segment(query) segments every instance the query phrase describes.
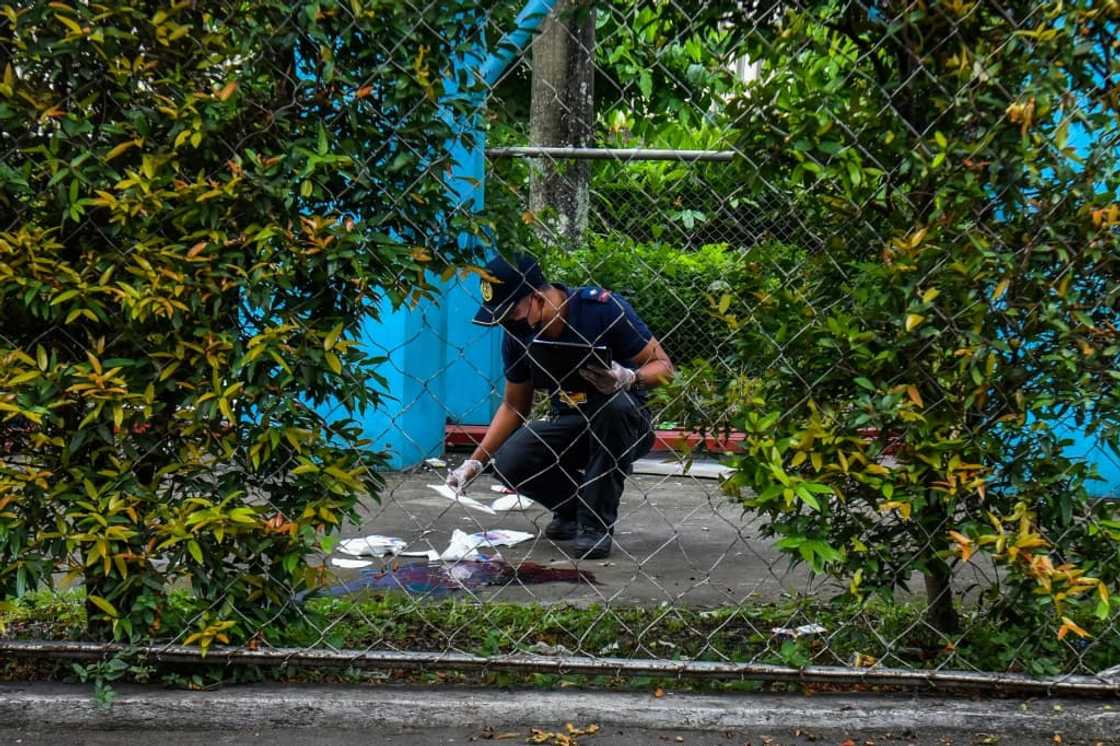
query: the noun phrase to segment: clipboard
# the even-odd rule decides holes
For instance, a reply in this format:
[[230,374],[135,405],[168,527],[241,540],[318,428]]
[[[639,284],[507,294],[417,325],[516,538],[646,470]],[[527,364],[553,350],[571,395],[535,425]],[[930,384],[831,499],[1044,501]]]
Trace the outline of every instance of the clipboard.
[[529,346],[528,354],[532,362],[534,385],[540,388],[561,390],[571,392],[590,392],[594,390],[590,383],[579,374],[580,368],[593,368],[610,369],[612,362],[612,356],[609,348],[601,345],[534,339]]

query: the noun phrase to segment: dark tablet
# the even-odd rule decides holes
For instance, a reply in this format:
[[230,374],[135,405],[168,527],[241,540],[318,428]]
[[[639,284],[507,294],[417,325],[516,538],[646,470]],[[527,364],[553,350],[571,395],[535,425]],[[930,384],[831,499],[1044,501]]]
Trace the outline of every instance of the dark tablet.
[[535,386],[549,389],[558,387],[566,391],[592,391],[592,386],[577,372],[582,368],[597,368],[610,369],[613,358],[608,347],[586,344],[536,339],[530,344],[528,352],[533,364],[533,381]]

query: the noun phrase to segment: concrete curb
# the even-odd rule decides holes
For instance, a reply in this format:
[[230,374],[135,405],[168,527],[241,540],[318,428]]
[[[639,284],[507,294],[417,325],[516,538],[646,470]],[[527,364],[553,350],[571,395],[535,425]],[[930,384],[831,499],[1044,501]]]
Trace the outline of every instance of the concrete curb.
[[1063,733],[1085,738],[1110,739],[1120,733],[1120,703],[1113,700],[967,700],[926,697],[742,695],[667,694],[663,699],[646,694],[572,690],[552,691],[398,687],[324,687],[265,685],[231,687],[210,693],[127,686],[119,687],[110,712],[100,710],[93,701],[90,687],[58,684],[0,684],[0,721],[11,727],[161,730],[233,730],[271,728],[443,728],[524,726],[573,722],[629,728],[717,731],[767,728],[840,730],[980,732],[1028,735]]

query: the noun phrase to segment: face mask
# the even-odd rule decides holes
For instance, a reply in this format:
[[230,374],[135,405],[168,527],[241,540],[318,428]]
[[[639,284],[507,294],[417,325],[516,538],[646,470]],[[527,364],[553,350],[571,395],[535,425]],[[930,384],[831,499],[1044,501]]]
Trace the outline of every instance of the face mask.
[[520,319],[516,320],[504,320],[501,324],[508,332],[515,336],[522,337],[529,336],[535,333],[535,330],[526,319]]

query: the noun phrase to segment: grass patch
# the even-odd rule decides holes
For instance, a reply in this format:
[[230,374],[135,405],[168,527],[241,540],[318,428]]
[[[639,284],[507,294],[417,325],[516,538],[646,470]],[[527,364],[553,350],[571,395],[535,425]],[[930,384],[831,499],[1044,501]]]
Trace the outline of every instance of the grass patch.
[[[663,607],[656,608],[488,603],[456,598],[434,602],[419,601],[396,592],[355,597],[311,599],[295,618],[260,631],[258,644],[294,648],[330,647],[355,650],[449,651],[485,656],[516,653],[766,663],[794,666],[879,665],[911,669],[936,668],[1026,673],[1038,676],[1096,672],[1114,664],[1120,656],[1120,636],[1096,640],[1057,640],[1049,623],[1017,626],[994,621],[977,611],[962,610],[964,635],[941,637],[922,622],[923,609],[919,604],[872,601],[860,607],[803,599],[750,603],[710,610]],[[8,638],[82,640],[86,620],[82,591],[30,593],[0,609],[0,625]],[[773,635],[773,627],[794,627],[811,623],[823,625],[828,631],[792,640]],[[553,685],[566,678],[547,675],[518,675],[540,685]],[[263,669],[259,676],[291,677],[293,669]],[[164,630],[183,630],[186,622],[166,616]],[[301,680],[322,680],[338,673],[310,674],[304,670]],[[383,674],[351,674],[345,676],[383,678]]]

